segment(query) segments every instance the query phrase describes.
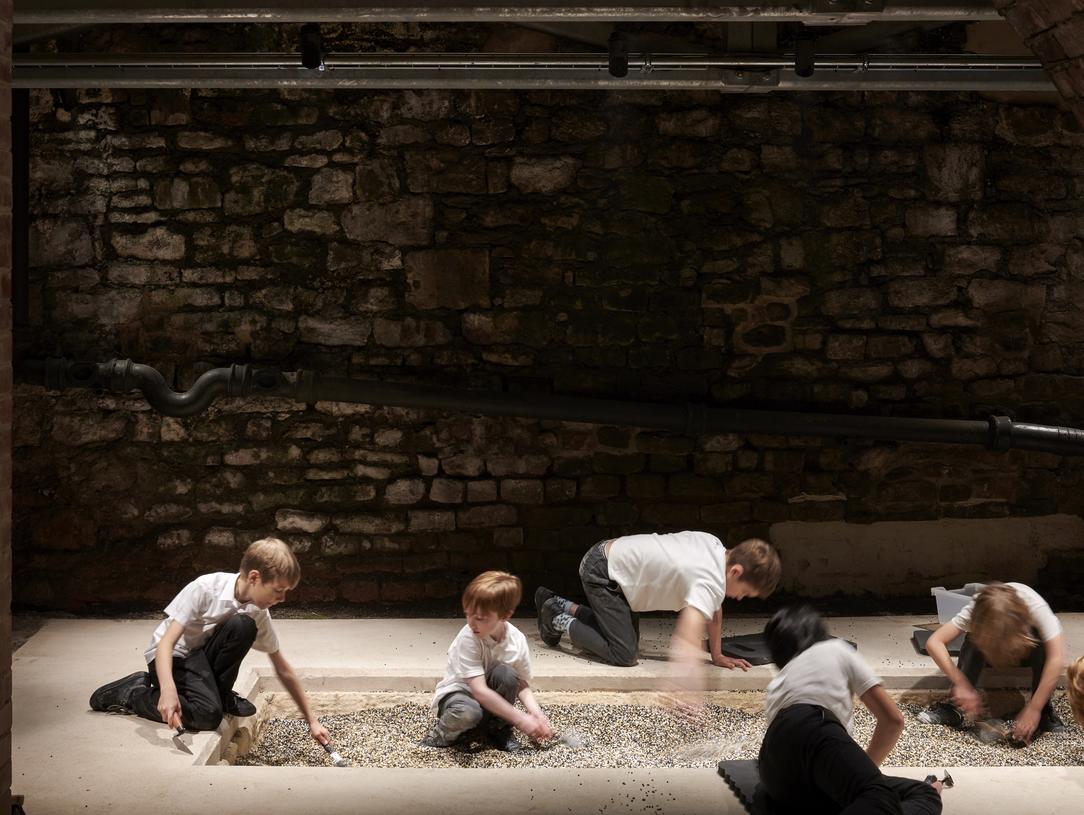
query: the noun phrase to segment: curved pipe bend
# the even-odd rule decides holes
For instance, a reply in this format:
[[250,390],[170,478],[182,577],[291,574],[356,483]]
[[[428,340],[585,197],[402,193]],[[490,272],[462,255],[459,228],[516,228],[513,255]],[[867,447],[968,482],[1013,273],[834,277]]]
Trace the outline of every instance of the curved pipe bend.
[[859,416],[781,411],[764,411],[672,405],[581,397],[472,392],[415,385],[319,376],[316,372],[298,371],[292,382],[280,371],[238,364],[203,372],[190,389],[180,394],[170,388],[156,368],[117,358],[101,363],[49,359],[44,362],[27,362],[21,368],[40,374],[47,388],[98,387],[120,394],[139,389],[153,408],[168,416],[187,417],[201,413],[221,395],[240,397],[257,395],[287,398],[302,402],[335,401],[414,408],[449,410],[485,415],[637,426],[693,435],[708,433],[750,433],[838,438],[851,437],[883,440],[976,445],[999,451],[1017,449],[1061,455],[1084,455],[1084,429],[1012,422],[1007,416],[992,416],[986,421]]

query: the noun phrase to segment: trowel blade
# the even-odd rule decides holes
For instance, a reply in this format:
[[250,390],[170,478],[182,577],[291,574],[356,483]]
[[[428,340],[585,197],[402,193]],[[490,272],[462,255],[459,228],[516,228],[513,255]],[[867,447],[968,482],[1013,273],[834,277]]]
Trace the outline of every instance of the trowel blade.
[[176,729],[172,740],[175,746],[179,749],[190,755],[193,755],[192,751],[182,738],[187,732],[183,726]]

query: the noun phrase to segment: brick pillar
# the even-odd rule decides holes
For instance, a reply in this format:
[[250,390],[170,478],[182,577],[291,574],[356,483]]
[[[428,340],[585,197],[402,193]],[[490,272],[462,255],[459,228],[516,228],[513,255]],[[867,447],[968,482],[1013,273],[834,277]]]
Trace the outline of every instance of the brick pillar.
[[1082,126],[1084,126],[1084,0],[994,0],[994,4],[1025,43],[1039,59]]
[[11,543],[12,487],[11,455],[12,447],[12,346],[11,269],[11,221],[12,177],[10,116],[11,112],[11,65],[13,0],[0,0],[0,813],[10,812],[12,769],[11,759],[12,689],[11,581],[12,577]]

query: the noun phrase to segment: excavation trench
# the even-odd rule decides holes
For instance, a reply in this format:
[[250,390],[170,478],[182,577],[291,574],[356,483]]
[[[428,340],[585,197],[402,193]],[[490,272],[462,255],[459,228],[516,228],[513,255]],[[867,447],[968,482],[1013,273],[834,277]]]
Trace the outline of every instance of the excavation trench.
[[[700,720],[692,722],[665,705],[658,691],[542,691],[536,695],[550,718],[555,734],[573,737],[539,746],[529,745],[517,753],[502,753],[480,737],[448,749],[434,750],[416,745],[433,718],[429,708],[431,693],[414,690],[311,692],[310,699],[335,741],[335,747],[352,767],[381,768],[714,768],[719,759],[756,757],[765,728],[763,691],[709,692]],[[1075,766],[1084,754],[1084,731],[1072,726],[1063,734],[1045,734],[1026,749],[980,743],[972,732],[919,723],[916,714],[944,693],[939,691],[892,692],[905,714],[905,731],[885,766]],[[258,712],[224,740],[211,762],[244,766],[331,766],[327,755],[314,743],[287,694],[271,690],[256,696]],[[1025,699],[1018,690],[989,693],[991,714],[1010,719]],[[868,742],[875,722],[860,704],[855,711],[855,739],[861,744]],[[1066,721],[1072,721],[1063,693],[1055,693],[1055,707]]]

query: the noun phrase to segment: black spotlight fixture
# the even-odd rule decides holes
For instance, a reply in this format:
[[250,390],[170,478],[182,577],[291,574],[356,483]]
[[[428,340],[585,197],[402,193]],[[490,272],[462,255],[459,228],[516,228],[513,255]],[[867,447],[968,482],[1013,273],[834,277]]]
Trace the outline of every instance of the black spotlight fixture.
[[797,76],[804,78],[810,77],[814,74],[815,68],[815,38],[806,34],[801,34],[795,42],[795,72]]
[[629,67],[628,62],[628,42],[627,37],[623,32],[615,31],[610,34],[608,42],[608,70],[610,75],[617,78],[624,77],[628,74]]
[[302,64],[304,68],[312,70],[325,70],[320,29],[319,24],[311,23],[302,26],[300,32],[300,47]]

